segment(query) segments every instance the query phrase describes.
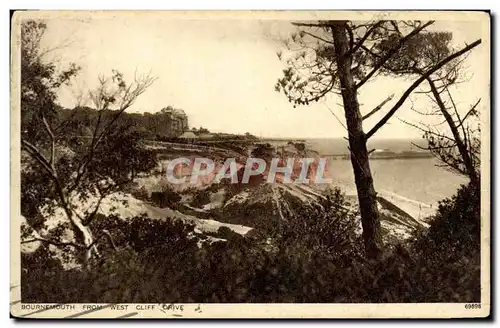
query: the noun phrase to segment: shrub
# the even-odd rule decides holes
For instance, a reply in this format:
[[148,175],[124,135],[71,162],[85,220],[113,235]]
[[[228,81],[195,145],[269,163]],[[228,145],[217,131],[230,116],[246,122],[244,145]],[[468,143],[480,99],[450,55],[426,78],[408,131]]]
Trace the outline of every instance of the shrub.
[[479,252],[480,252],[480,234],[481,230],[480,203],[480,189],[472,184],[460,188],[456,195],[440,202],[436,215],[433,217],[430,228],[422,235],[417,243],[416,247],[424,252],[429,256],[436,252],[445,254],[450,259],[456,260],[463,256],[470,257]]
[[217,233],[215,235],[216,237],[224,239],[230,241],[236,242],[242,240],[244,237],[225,226],[221,226],[217,231]]
[[[194,226],[185,224],[178,220],[152,220],[145,217],[138,217],[125,221],[114,216],[106,217],[100,216],[91,223],[91,229],[98,242],[101,258],[93,260],[88,267],[80,269],[64,270],[60,264],[56,262],[47,247],[42,247],[33,254],[25,254],[22,258],[22,294],[23,302],[91,302],[136,300],[140,302],[147,302],[147,293],[160,286],[154,274],[159,272],[156,267],[160,266],[166,275],[170,271],[177,271],[183,257],[198,251],[197,240],[193,234]],[[133,293],[142,293],[140,297]]]
[[353,260],[362,256],[361,240],[359,235],[355,234],[358,224],[358,220],[355,213],[351,211],[346,202],[344,196],[338,188],[326,192],[326,199],[320,202],[320,206],[312,207],[299,207],[296,215],[290,218],[285,222],[280,243],[285,247],[290,248],[300,248],[312,250],[316,253],[328,254],[339,265],[347,265]]
[[480,261],[477,228],[479,217],[478,191],[464,186],[452,199],[443,201],[428,232],[407,244],[393,247],[377,260],[366,260],[362,255],[362,243],[354,232],[356,225],[353,215],[345,208],[342,195],[337,190],[328,197],[321,209],[302,211],[285,225],[283,233],[270,241],[274,247],[270,248],[246,238],[235,238],[229,229],[221,228],[218,233],[227,237],[228,242],[218,242],[199,247],[194,232],[194,227],[178,222],[152,220],[142,217],[125,222],[114,217],[96,219],[92,227],[96,237],[105,230],[109,231],[114,242],[100,242],[101,258],[82,270],[63,270],[54,262],[49,262],[42,249],[38,255],[23,256],[22,294],[24,302],[149,302],[305,302],[309,303],[322,302],[380,303],[389,302],[480,302]]
[[205,205],[210,203],[210,195],[209,190],[201,189],[203,190],[196,190],[193,195],[193,197],[191,203],[192,206],[199,208],[203,207]]
[[177,192],[168,187],[164,187],[162,191],[158,192],[152,192],[151,195],[151,201],[156,205],[162,208],[168,207],[173,209],[177,209],[179,204],[179,202],[182,198],[182,196]]
[[149,193],[145,187],[143,186],[137,189],[132,189],[130,193],[135,198],[144,201],[150,201],[150,197]]

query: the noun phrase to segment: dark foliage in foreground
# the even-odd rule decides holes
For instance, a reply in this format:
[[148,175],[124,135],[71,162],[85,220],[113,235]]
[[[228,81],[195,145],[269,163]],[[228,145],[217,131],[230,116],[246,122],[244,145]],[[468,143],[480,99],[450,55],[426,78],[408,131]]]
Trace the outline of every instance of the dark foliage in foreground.
[[464,187],[453,198],[443,201],[429,230],[408,244],[391,247],[379,261],[366,261],[362,255],[362,243],[354,233],[352,219],[341,207],[343,200],[337,197],[325,212],[304,213],[290,222],[290,229],[285,229],[283,235],[270,243],[257,243],[246,238],[232,238],[227,242],[205,243],[200,249],[197,244],[204,241],[195,235],[194,227],[177,222],[155,221],[145,218],[136,218],[126,222],[113,217],[96,220],[92,228],[96,235],[105,230],[112,232],[114,246],[110,241],[101,245],[101,259],[92,264],[89,269],[64,271],[40,249],[37,253],[23,256],[22,294],[24,302],[281,302],[480,302],[479,213],[479,191],[471,186]]

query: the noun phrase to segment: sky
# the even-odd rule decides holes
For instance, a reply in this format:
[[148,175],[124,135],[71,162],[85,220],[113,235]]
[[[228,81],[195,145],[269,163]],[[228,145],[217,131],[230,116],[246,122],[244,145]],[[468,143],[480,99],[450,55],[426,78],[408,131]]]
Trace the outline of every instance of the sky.
[[[288,20],[229,19],[193,19],[193,16],[177,19],[158,16],[122,16],[115,14],[96,17],[48,19],[43,44],[47,48],[59,47],[49,55],[61,68],[73,62],[81,66],[82,70],[70,88],[61,89],[58,100],[65,107],[74,108],[77,93],[94,88],[99,74],[110,75],[113,68],[121,71],[127,80],[132,80],[135,72],[150,72],[158,78],[128,111],[133,112],[156,112],[169,105],[185,110],[191,127],[204,127],[214,132],[243,133],[247,132],[263,137],[338,138],[347,136],[341,99],[334,95],[313,105],[292,107],[283,94],[275,91],[274,86],[285,66],[275,54],[284,48],[281,40],[297,30]],[[467,60],[467,73],[472,77],[456,91],[456,101],[463,107],[482,97],[484,106],[488,106],[488,71],[489,45],[484,40],[484,26],[475,21],[448,21],[436,21],[432,29],[452,31],[454,44],[459,47],[483,37],[483,44],[473,50]],[[367,113],[393,92],[397,96],[383,108],[388,109],[413,81],[390,78],[376,78],[361,89],[358,95],[362,113]],[[376,138],[418,138],[422,133],[402,122],[397,117],[414,123],[423,119],[410,109],[411,102],[407,101],[394,117],[377,133]],[[384,114],[384,109],[363,123],[366,133]],[[413,96],[418,108],[426,108],[429,104],[425,96]]]

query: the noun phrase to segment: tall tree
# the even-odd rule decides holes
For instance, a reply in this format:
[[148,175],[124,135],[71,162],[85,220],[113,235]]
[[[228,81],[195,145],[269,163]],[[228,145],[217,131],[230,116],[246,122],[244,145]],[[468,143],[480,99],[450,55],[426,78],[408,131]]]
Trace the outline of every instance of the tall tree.
[[[39,222],[29,220],[33,229],[43,224],[47,218],[39,214],[39,210],[44,204],[49,214],[60,208],[64,211],[71,230],[75,237],[75,241],[62,241],[59,235],[38,237],[24,242],[39,241],[61,247],[72,247],[87,260],[94,254],[98,254],[95,239],[88,226],[95,216],[103,199],[118,188],[138,170],[147,170],[152,164],[151,158],[116,130],[117,122],[125,111],[156,80],[151,75],[137,76],[133,83],[127,85],[121,73],[114,71],[110,78],[100,77],[98,87],[89,94],[98,113],[90,138],[75,142],[73,138],[68,140],[66,133],[67,122],[58,122],[57,90],[64,83],[68,83],[71,77],[78,73],[75,65],[57,74],[55,65],[44,61],[41,55],[40,42],[47,26],[41,21],[27,21],[22,25],[21,64],[21,147],[23,153],[21,185],[23,214],[36,215]],[[86,209],[80,212],[77,206],[85,203],[93,195],[98,200]],[[126,155],[123,166],[118,167],[116,162]],[[110,110],[114,113],[108,116],[102,115]],[[134,156],[141,158],[139,166]]]
[[[363,120],[381,109],[389,99],[384,100],[381,104],[365,115],[361,113],[358,99],[358,95],[363,85],[383,72],[385,65],[397,56],[406,43],[420,33],[434,22],[380,20],[368,22],[335,21],[301,22],[293,23],[300,30],[286,42],[287,49],[294,55],[285,59],[281,51],[277,56],[285,60],[288,66],[283,72],[283,77],[278,80],[275,89],[283,92],[294,105],[307,105],[333,93],[342,97],[345,117],[347,125],[350,156],[354,174],[360,208],[366,254],[371,258],[376,258],[380,255],[382,248],[381,229],[375,189],[369,163],[367,140],[377,132],[394,114],[402,105],[413,91],[429,76],[454,59],[462,55],[482,42],[479,40],[448,56],[426,70],[402,95],[387,113],[365,134],[363,127]],[[390,44],[386,40],[393,40]]]

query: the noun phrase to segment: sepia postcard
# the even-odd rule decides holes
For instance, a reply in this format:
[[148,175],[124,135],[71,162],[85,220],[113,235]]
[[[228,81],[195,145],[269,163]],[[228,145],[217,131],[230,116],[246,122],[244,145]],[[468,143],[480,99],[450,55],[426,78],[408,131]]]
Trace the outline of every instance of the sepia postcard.
[[164,318],[484,318],[490,316],[490,14],[481,11],[15,11],[11,20],[11,316],[15,318]]

